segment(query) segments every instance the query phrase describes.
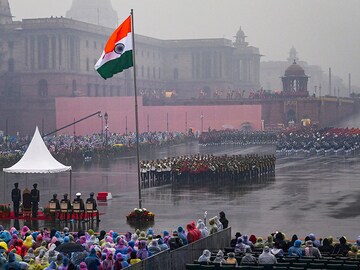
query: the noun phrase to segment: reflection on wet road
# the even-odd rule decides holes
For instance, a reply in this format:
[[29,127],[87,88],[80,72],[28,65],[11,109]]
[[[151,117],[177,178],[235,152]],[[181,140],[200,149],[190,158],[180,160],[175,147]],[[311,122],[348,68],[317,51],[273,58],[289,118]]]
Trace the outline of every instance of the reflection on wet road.
[[[265,236],[271,232],[280,230],[291,236],[294,232],[303,237],[312,232],[320,236],[332,235],[335,237],[345,235],[354,240],[359,234],[358,224],[360,196],[359,192],[360,184],[358,177],[360,170],[359,156],[345,155],[314,156],[294,155],[292,156],[279,156],[276,163],[276,176],[238,182],[217,180],[209,183],[170,185],[145,189],[142,192],[143,206],[157,214],[153,228],[158,232],[175,229],[180,225],[185,227],[186,223],[203,217],[204,210],[208,211],[208,217],[216,216],[221,211],[225,212],[234,231],[244,233]],[[76,192],[81,192],[86,199],[91,191],[110,191],[114,198],[106,203],[100,203],[100,211],[104,213],[101,217],[100,227],[95,229],[114,229],[122,233],[132,228],[126,223],[126,214],[138,205],[137,179],[135,155],[120,158],[104,164],[74,168],[73,173],[73,197]],[[196,142],[180,145],[155,149],[141,153],[141,159],[153,159],[197,153],[221,155],[246,154],[252,153],[263,154],[272,154],[275,150],[275,146],[255,146],[246,148],[236,145],[199,147]],[[19,181],[25,186],[37,182],[41,193],[41,205],[45,204],[54,192],[58,193],[60,198],[63,193],[69,192],[69,178],[67,173],[61,175],[17,177],[9,176],[6,184],[7,190],[11,190],[13,183]],[[44,223],[40,221],[39,226],[55,226],[61,229],[65,224],[61,223]],[[72,224],[67,224],[75,229],[79,224]],[[9,192],[6,193],[6,201],[10,200]],[[0,221],[3,225],[11,225],[3,221]],[[88,224],[81,224],[86,229]]]

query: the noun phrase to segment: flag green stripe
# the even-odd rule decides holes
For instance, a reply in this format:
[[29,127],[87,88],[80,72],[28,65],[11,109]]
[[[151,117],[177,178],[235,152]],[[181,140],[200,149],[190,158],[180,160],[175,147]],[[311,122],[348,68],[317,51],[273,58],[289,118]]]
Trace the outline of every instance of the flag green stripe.
[[107,62],[97,69],[97,72],[105,79],[113,77],[115,74],[120,72],[133,66],[132,50],[131,50],[124,52],[121,56],[121,57],[115,59]]

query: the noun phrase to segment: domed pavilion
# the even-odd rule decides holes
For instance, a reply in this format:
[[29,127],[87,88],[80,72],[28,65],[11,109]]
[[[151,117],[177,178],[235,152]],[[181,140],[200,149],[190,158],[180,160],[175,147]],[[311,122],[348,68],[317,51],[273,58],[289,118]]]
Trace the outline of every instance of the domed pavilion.
[[293,64],[288,67],[285,71],[285,75],[281,77],[283,85],[283,93],[285,96],[298,97],[307,97],[309,94],[307,89],[307,85],[309,76],[306,75],[304,70],[300,65],[296,63],[296,60],[294,60]]

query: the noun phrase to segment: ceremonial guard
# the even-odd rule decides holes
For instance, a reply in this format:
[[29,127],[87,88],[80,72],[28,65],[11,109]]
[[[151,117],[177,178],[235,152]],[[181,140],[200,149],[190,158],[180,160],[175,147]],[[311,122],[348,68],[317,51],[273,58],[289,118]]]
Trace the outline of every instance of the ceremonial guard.
[[40,198],[40,193],[38,189],[37,188],[37,183],[33,184],[33,188],[30,193],[31,195],[32,214],[32,216],[33,218],[37,218],[38,206]]
[[261,175],[272,175],[275,171],[275,163],[276,159],[274,155],[270,155],[260,156],[256,154],[243,156],[241,155],[235,155],[231,156],[225,155],[219,156],[194,154],[196,155],[182,156],[176,158],[151,161],[151,165],[156,166],[156,173],[157,185],[161,185],[170,182],[173,177],[175,181],[199,181],[218,180],[216,179],[237,181],[247,178],[257,178]]
[[156,180],[159,184],[161,182],[162,174],[162,165],[160,160],[158,158],[155,163],[156,172],[155,173]]
[[150,171],[150,180],[154,181],[155,179],[156,169],[155,165],[155,161],[153,161],[151,162]]
[[90,196],[86,201],[86,204],[91,203],[92,203],[93,207],[93,211],[96,211],[96,214],[97,222],[100,222],[99,216],[99,212],[97,208],[97,203],[95,198],[94,197],[94,192],[92,192],[91,191]]
[[147,179],[147,172],[146,165],[146,161],[142,161],[144,162],[141,162],[140,166],[141,176],[141,180],[144,184]]
[[19,215],[19,210],[21,199],[21,192],[19,188],[18,187],[18,183],[16,183],[14,184],[15,188],[12,190],[11,194],[13,203],[14,215],[16,217],[20,216]]

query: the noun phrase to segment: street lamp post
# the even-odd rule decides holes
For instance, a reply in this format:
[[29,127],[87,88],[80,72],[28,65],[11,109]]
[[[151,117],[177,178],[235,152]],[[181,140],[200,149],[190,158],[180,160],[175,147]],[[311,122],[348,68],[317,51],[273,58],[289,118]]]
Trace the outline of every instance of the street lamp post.
[[75,117],[73,123],[74,123],[73,126],[73,132],[74,142],[76,142],[76,135],[75,122]]
[[127,120],[127,114],[125,117],[125,134],[127,137],[128,133]]
[[8,144],[8,118],[6,118],[6,122],[5,135],[6,149],[9,145]]
[[202,112],[200,117],[201,119],[201,129],[200,134],[202,134],[203,130],[203,120],[204,116]]
[[319,95],[321,98],[322,92],[321,94],[322,87],[320,83],[319,88]]
[[44,132],[44,118],[42,118],[42,135],[41,133],[42,137],[45,133]]
[[167,120],[166,125],[166,129],[168,133],[169,131],[169,123],[168,112],[166,116],[166,122]]
[[101,137],[103,140],[103,116],[100,112],[98,115],[99,118],[101,118]]
[[7,139],[8,136],[8,118],[6,118],[6,122],[5,135]]
[[108,142],[108,114],[106,111],[104,115],[105,123],[105,146],[107,146]]
[[149,132],[149,114],[147,114],[147,132]]

